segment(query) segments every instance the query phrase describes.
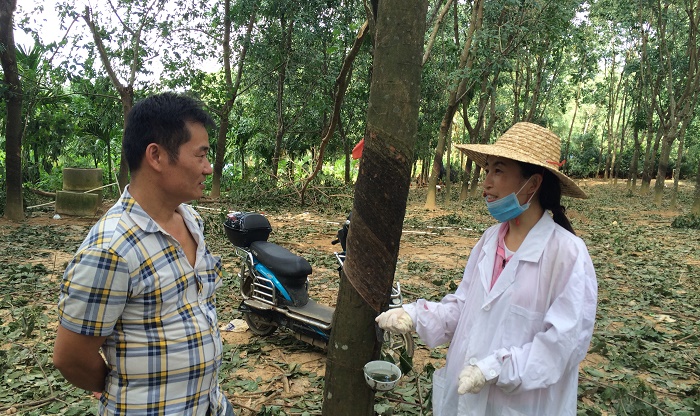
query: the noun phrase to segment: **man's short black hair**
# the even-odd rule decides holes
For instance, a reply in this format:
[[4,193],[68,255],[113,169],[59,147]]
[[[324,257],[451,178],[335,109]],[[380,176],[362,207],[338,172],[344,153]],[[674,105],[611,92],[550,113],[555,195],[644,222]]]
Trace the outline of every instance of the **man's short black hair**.
[[215,128],[215,123],[212,118],[203,108],[203,104],[198,100],[186,95],[168,92],[150,96],[136,103],[128,114],[123,141],[124,152],[130,171],[133,172],[139,169],[148,145],[154,143],[162,146],[166,149],[171,161],[177,161],[180,146],[188,141],[190,137],[186,122],[200,123],[207,128]]

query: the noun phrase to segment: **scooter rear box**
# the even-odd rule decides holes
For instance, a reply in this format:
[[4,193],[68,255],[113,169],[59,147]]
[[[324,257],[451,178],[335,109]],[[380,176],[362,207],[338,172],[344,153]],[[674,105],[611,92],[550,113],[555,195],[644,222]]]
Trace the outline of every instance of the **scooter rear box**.
[[257,241],[267,241],[272,228],[268,220],[262,214],[251,212],[244,213],[238,212],[229,213],[224,224],[227,237],[232,244],[239,247],[249,247],[252,242]]

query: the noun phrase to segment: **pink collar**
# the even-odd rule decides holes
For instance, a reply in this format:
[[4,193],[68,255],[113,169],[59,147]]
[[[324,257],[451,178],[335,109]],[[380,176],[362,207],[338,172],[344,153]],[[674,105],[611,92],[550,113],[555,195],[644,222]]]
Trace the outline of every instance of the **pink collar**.
[[490,290],[494,286],[496,281],[512,256],[513,255],[506,257],[505,248],[505,244],[504,240],[506,235],[509,230],[509,222],[505,220],[501,225],[498,232],[498,238],[496,254],[490,287]]

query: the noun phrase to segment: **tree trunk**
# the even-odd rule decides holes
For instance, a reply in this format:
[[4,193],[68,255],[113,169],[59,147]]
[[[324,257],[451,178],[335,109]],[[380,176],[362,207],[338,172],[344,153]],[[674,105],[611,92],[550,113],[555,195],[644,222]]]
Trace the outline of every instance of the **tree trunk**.
[[239,53],[237,73],[235,83],[233,81],[231,71],[231,52],[230,43],[231,23],[230,0],[225,0],[224,5],[224,37],[222,42],[225,80],[226,88],[228,92],[228,97],[224,105],[220,115],[220,122],[217,137],[215,160],[212,178],[212,188],[210,196],[216,198],[220,197],[221,191],[221,181],[227,144],[227,136],[229,125],[229,116],[235,102],[241,81],[244,62],[250,42],[251,35],[256,16],[257,6],[254,10],[250,17],[246,31],[245,40],[242,49]]
[[[142,32],[146,24],[152,21],[157,14],[161,11],[164,3],[154,3],[150,7],[157,7],[152,16],[147,16],[151,10],[150,8],[141,18],[136,28],[129,28],[125,26],[126,30],[133,34],[133,39],[131,39],[131,48],[128,54],[131,58],[128,81],[123,83],[118,76],[112,65],[109,54],[102,40],[102,33],[97,27],[93,17],[92,12],[89,6],[85,6],[83,15],[81,16],[86,23],[91,33],[101,61],[113,85],[119,93],[122,105],[124,120],[124,126],[126,126],[128,114],[133,106],[134,98],[134,92],[133,88],[136,75],[140,67],[140,63],[144,57],[141,54],[141,40]],[[129,172],[124,150],[122,145],[120,165],[117,182],[121,193],[129,180]]]
[[[577,85],[576,95],[574,101],[574,109],[565,145],[564,159],[567,161],[571,160],[570,154],[570,150],[571,138],[573,130],[580,103],[581,87],[581,82],[578,82]],[[565,163],[563,167],[564,173],[568,174],[570,170],[569,167],[571,163]]]
[[[129,114],[133,106],[134,98],[134,92],[131,86],[126,87],[116,86],[120,95],[122,105],[124,122],[122,127],[126,128]],[[123,191],[129,181],[129,170],[123,145],[121,147],[121,153],[118,177],[118,185],[120,194]]]
[[462,177],[462,182],[460,192],[459,201],[463,201],[467,199],[469,195],[469,182],[471,177],[473,162],[471,159],[467,158],[464,169]]
[[444,172],[445,172],[444,180],[445,188],[445,201],[449,202],[451,193],[451,156],[452,134],[452,128],[450,128],[446,137],[446,161],[447,161]]
[[631,163],[630,170],[628,178],[628,185],[632,190],[636,189],[637,177],[638,166],[641,146],[639,139],[639,129],[635,124],[633,132],[634,147],[634,151]]
[[656,180],[654,190],[654,201],[656,205],[661,205],[665,183],[665,178],[667,173],[672,145],[675,140],[675,135],[671,136],[668,136],[663,139]]
[[647,131],[647,139],[645,156],[644,167],[642,177],[641,193],[645,194],[649,192],[652,176],[654,161],[657,153],[661,135],[661,130],[657,130],[655,141],[653,147],[651,141],[653,132],[652,129],[651,124],[648,124]]
[[5,212],[5,216],[12,221],[23,221],[24,215],[22,189],[22,161],[21,157],[22,137],[22,110],[23,94],[17,66],[16,53],[13,31],[13,14],[16,8],[16,0],[0,0],[0,56],[4,77],[4,82],[7,86],[5,97],[7,111],[6,130],[6,176],[7,190]]
[[478,191],[479,177],[480,179],[481,170],[481,166],[475,164],[475,167],[472,174],[472,180],[470,185],[469,194],[472,196],[476,196]]
[[424,40],[427,3],[423,0],[383,0],[379,2],[376,18],[375,50],[372,81],[367,116],[367,133],[356,186],[345,268],[346,278],[341,279],[339,296],[333,320],[333,329],[329,342],[324,393],[323,416],[344,416],[373,415],[374,393],[364,382],[362,368],[366,362],[377,358],[380,346],[376,336],[374,318],[376,314],[387,307],[397,261],[409,187],[414,148],[416,140],[421,76],[421,57]]
[[340,119],[338,123],[338,129],[341,139],[343,145],[344,163],[344,182],[346,185],[351,183],[351,173],[350,175],[351,167],[351,151],[350,147],[349,140],[346,133],[342,123],[342,119]]
[[333,112],[325,133],[322,138],[315,166],[311,174],[305,179],[300,193],[301,205],[305,205],[305,193],[308,186],[312,180],[316,177],[323,167],[323,158],[325,153],[325,149],[328,143],[333,136],[340,121],[340,112],[348,86],[352,77],[352,71],[354,62],[367,35],[370,22],[366,21],[360,29],[350,50],[344,59],[343,64],[334,84],[333,101]]
[[271,179],[276,183],[277,177],[278,166],[282,151],[282,140],[286,131],[286,127],[284,115],[284,94],[286,74],[292,42],[292,36],[294,23],[290,21],[288,25],[284,12],[280,18],[281,33],[283,33],[283,37],[281,41],[280,52],[280,57],[285,61],[279,68],[278,77],[276,110],[277,116],[277,127],[275,137],[275,146],[272,161]]
[[684,139],[685,133],[685,124],[684,124],[679,135],[679,139],[676,164],[673,174],[674,185],[673,187],[671,199],[670,206],[673,209],[677,208],[677,201],[679,185],[679,180],[682,161],[683,155]]
[[697,171],[695,188],[693,204],[691,209],[691,213],[695,215],[700,215],[700,162],[699,160]]
[[595,177],[597,178],[601,171],[601,166],[605,166],[603,164],[603,155],[604,155],[603,151],[605,144],[605,139],[607,136],[607,132],[601,135],[601,143],[596,170],[595,173]]
[[[443,162],[442,157],[444,152],[446,137],[451,126],[453,118],[457,110],[458,106],[466,92],[468,80],[466,78],[461,80],[456,89],[452,90],[449,97],[448,105],[440,125],[438,140],[428,185],[428,190],[426,199],[425,208],[432,209],[436,208],[436,187],[441,167]],[[467,39],[461,53],[459,67],[461,70],[472,67],[475,57],[470,54],[472,42],[475,33],[480,29],[483,22],[483,0],[475,0],[473,7],[474,11],[472,15],[466,39]]]

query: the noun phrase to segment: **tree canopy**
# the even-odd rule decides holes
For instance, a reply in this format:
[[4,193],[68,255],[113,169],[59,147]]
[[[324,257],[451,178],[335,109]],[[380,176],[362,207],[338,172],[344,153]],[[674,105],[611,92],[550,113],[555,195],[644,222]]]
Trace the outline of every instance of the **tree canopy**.
[[[20,5],[15,13],[14,30],[31,36],[36,43],[17,47],[22,94],[22,182],[40,188],[64,166],[103,166],[111,171],[120,165],[120,142],[123,119],[133,100],[162,89],[185,91],[201,98],[219,121],[219,133],[211,134],[216,170],[212,188],[213,196],[225,195],[240,180],[268,181],[275,186],[303,186],[304,179],[354,181],[357,163],[350,159],[349,150],[364,136],[373,58],[373,24],[348,68],[346,60],[371,5],[356,1],[314,1],[301,3],[285,0],[175,1],[117,0],[82,9],[73,3],[59,0],[35,6]],[[516,121],[531,121],[547,126],[560,135],[566,145],[564,170],[572,176],[629,180],[632,187],[640,177],[643,192],[656,177],[656,190],[663,189],[666,177],[694,179],[700,159],[700,145],[693,127],[698,92],[697,33],[698,5],[686,1],[625,3],[616,1],[512,2],[506,0],[457,2],[443,0],[430,3],[426,25],[421,101],[413,177],[435,186],[445,165],[464,178],[463,188],[473,187],[481,172],[448,148],[452,142],[491,142]],[[42,11],[60,22],[60,29],[49,35],[43,31]],[[337,78],[346,64],[345,87],[338,103]],[[6,129],[8,100],[2,101],[1,126]]]

